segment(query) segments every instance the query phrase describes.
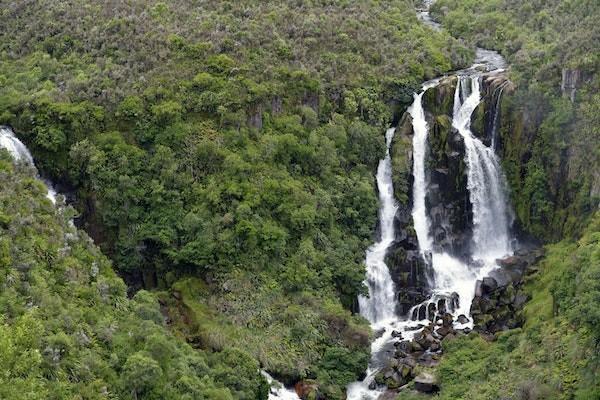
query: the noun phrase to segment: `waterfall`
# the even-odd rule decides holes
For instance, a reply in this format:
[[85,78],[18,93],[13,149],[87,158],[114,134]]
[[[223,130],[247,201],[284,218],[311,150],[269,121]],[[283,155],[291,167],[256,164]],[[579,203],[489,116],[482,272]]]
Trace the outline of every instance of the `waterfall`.
[[270,391],[268,396],[268,400],[300,400],[299,396],[298,396],[294,390],[288,389],[284,387],[281,383],[276,380],[269,374],[265,371],[261,369],[260,373],[267,381],[270,386]]
[[[497,258],[503,257],[511,252],[511,242],[509,228],[509,215],[506,193],[506,182],[497,157],[492,147],[487,147],[471,133],[471,116],[480,102],[479,76],[460,76],[455,93],[455,102],[453,124],[463,138],[465,146],[465,160],[467,165],[468,189],[473,212],[473,225],[472,256],[476,259],[492,262]],[[461,88],[468,85],[470,80],[470,95],[460,103],[459,95]],[[457,101],[460,107],[456,107]]]
[[[465,147],[465,161],[467,168],[467,188],[473,216],[473,234],[469,255],[464,259],[460,259],[437,249],[426,204],[429,183],[427,167],[429,129],[423,104],[423,97],[427,90],[438,85],[440,78],[425,83],[420,92],[414,95],[414,101],[407,111],[412,116],[413,132],[413,157],[412,218],[421,256],[431,269],[430,298],[421,304],[415,305],[410,311],[411,319],[395,316],[395,288],[385,261],[385,253],[394,240],[394,218],[397,208],[393,195],[391,171],[390,147],[394,133],[393,128],[386,132],[386,156],[378,165],[377,176],[380,202],[379,223],[381,230],[381,239],[368,249],[366,257],[367,275],[365,282],[369,290],[369,297],[359,296],[360,311],[378,333],[377,338],[371,343],[371,360],[364,380],[348,384],[347,391],[347,400],[377,400],[385,393],[385,386],[377,385],[374,378],[380,369],[386,367],[390,353],[394,352],[399,332],[405,340],[410,340],[429,322],[428,315],[443,303],[445,309],[456,317],[462,314],[469,317],[471,302],[475,293],[476,281],[488,275],[496,266],[495,260],[511,253],[509,222],[511,214],[506,195],[506,182],[495,153],[495,137],[491,147],[487,147],[471,133],[471,116],[481,100],[479,80],[483,71],[502,71],[506,66],[506,62],[498,52],[477,48],[475,64],[469,68],[456,73],[464,76],[459,76],[454,98],[452,123],[463,139]],[[425,1],[425,10],[419,11],[419,17],[428,25],[435,29],[440,28],[429,16],[428,8],[432,1]],[[496,135],[498,112],[497,103],[494,118],[493,136]],[[462,323],[454,323],[458,327],[469,327],[472,322]]]
[[430,234],[430,222],[427,216],[425,201],[427,187],[425,172],[425,160],[427,149],[427,145],[428,127],[422,104],[422,97],[427,89],[425,89],[418,94],[415,94],[413,103],[407,112],[412,116],[413,132],[413,174],[414,178],[413,187],[413,205],[412,214],[414,226],[422,256],[432,250],[432,240]]
[[[8,151],[15,161],[24,163],[30,167],[35,168],[34,160],[31,154],[25,145],[15,136],[13,130],[5,126],[0,126],[0,148],[4,148]],[[46,197],[54,204],[56,203],[56,192],[51,183],[44,179],[40,179],[46,185],[47,189]]]
[[386,155],[379,163],[376,178],[380,203],[379,217],[380,239],[367,250],[366,257],[367,274],[365,283],[369,291],[369,297],[359,296],[359,303],[360,313],[373,324],[393,318],[395,314],[395,292],[394,285],[385,261],[386,252],[395,239],[394,218],[398,208],[394,198],[392,179],[390,148],[396,130],[392,128],[386,131]]
[[494,108],[494,114],[492,123],[491,142],[491,147],[494,152],[497,150],[498,133],[499,121],[499,116],[500,112],[501,102],[503,91],[506,86],[507,82],[505,82],[496,89],[498,92],[496,99],[496,102]]
[[[426,205],[426,198],[428,190],[427,167],[429,129],[423,105],[423,97],[427,90],[438,85],[439,79],[426,83],[418,94],[414,94],[414,101],[407,111],[412,116],[413,132],[413,202],[412,217],[421,255],[431,269],[430,298],[423,303],[415,306],[410,311],[413,321],[400,318],[395,315],[394,285],[384,259],[386,251],[393,242],[395,233],[393,222],[397,207],[394,200],[391,173],[390,146],[395,131],[391,128],[386,135],[387,148],[385,158],[380,161],[377,173],[380,203],[379,222],[381,229],[381,239],[368,249],[366,258],[367,268],[367,278],[365,282],[369,289],[369,298],[359,297],[361,313],[381,335],[371,344],[372,359],[365,380],[350,384],[347,391],[349,400],[378,399],[384,391],[373,382],[378,369],[385,365],[387,354],[393,350],[394,337],[392,330],[400,331],[405,339],[410,339],[417,331],[419,323],[428,324],[429,312],[443,301],[455,318],[462,314],[469,317],[471,301],[475,293],[475,283],[496,268],[495,260],[511,253],[509,222],[510,211],[507,201],[505,179],[493,148],[486,146],[471,133],[471,117],[481,100],[479,81],[482,74],[475,70],[468,70],[469,76],[459,76],[454,96],[453,117],[453,126],[463,138],[465,149],[465,161],[467,168],[467,187],[473,215],[473,234],[469,257],[476,261],[468,262],[438,250],[431,231],[432,226]],[[471,321],[456,325],[464,327],[471,326]]]
[[26,146],[16,137],[11,129],[7,127],[3,126],[0,129],[0,148],[6,149],[16,161],[22,162],[30,166],[34,166],[33,158]]

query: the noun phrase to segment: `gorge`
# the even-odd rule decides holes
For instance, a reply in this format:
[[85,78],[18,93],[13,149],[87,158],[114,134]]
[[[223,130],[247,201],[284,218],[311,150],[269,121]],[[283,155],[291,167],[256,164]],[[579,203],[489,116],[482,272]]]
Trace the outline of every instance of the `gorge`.
[[0,360],[0,400],[155,400],[457,400],[591,400],[600,395],[600,57],[600,5],[594,0],[399,0],[383,1],[134,0],[112,2],[39,0],[34,2],[4,2],[0,16]]

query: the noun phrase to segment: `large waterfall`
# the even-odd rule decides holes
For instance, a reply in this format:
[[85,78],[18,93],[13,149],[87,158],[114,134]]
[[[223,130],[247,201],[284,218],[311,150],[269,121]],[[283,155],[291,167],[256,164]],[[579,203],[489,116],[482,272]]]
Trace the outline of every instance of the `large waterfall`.
[[420,327],[430,322],[422,310],[430,310],[443,300],[454,317],[465,315],[456,326],[467,327],[472,323],[468,319],[476,281],[488,275],[496,266],[495,259],[511,254],[510,210],[506,193],[506,182],[493,146],[488,147],[471,132],[471,119],[474,111],[481,102],[480,83],[482,77],[481,64],[489,71],[504,68],[504,62],[497,54],[479,49],[477,65],[457,75],[457,85],[454,96],[452,124],[464,142],[464,161],[466,166],[467,186],[472,213],[472,238],[465,257],[458,258],[443,251],[431,232],[432,224],[428,213],[427,196],[429,187],[427,166],[429,128],[423,102],[425,93],[439,84],[439,79],[426,83],[420,92],[414,95],[414,102],[407,111],[412,116],[413,134],[413,158],[412,217],[421,255],[431,270],[430,297],[424,303],[415,305],[409,314],[413,320],[395,314],[396,303],[394,285],[384,260],[386,252],[394,242],[394,216],[397,210],[393,195],[391,172],[390,147],[394,132],[393,128],[386,132],[387,151],[385,158],[380,161],[377,177],[380,201],[379,224],[381,232],[381,239],[368,249],[366,257],[369,298],[359,297],[360,313],[367,318],[379,336],[371,345],[372,359],[365,380],[348,385],[347,394],[349,400],[378,399],[385,390],[374,382],[374,377],[385,361],[388,352],[393,350],[393,346],[399,331],[405,340],[414,337]]
[[[460,76],[457,85],[454,98],[455,105],[454,109],[453,124],[464,140],[466,157],[466,162],[468,169],[468,188],[473,211],[473,237],[472,254],[473,258],[491,262],[500,257],[507,255],[511,250],[511,243],[509,231],[509,214],[506,195],[506,183],[497,157],[492,147],[487,147],[471,133],[471,117],[475,109],[480,104],[480,87],[479,76]],[[470,83],[470,94],[461,101],[461,93]]]
[[413,205],[412,214],[414,227],[419,243],[420,252],[424,255],[430,251],[432,247],[432,240],[430,236],[430,222],[427,216],[426,204],[425,203],[427,186],[425,174],[425,161],[427,149],[427,145],[428,127],[422,104],[422,98],[428,88],[426,86],[419,94],[415,94],[413,103],[408,110],[412,118],[413,126],[413,174],[414,178],[413,187]]

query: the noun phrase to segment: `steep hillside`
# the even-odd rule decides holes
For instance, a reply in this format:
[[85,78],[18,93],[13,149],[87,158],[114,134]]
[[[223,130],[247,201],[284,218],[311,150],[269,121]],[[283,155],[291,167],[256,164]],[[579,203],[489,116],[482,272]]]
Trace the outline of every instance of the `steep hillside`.
[[173,327],[196,347],[215,353],[234,346],[243,347],[271,373],[290,384],[301,379],[317,380],[330,398],[342,398],[345,385],[359,377],[366,369],[369,332],[365,321],[354,315],[358,293],[364,293],[364,253],[376,228],[377,204],[373,173],[384,150],[383,132],[411,100],[413,90],[424,80],[469,63],[474,53],[446,33],[433,33],[418,22],[411,1],[300,2],[256,1],[115,1],[100,3],[87,0],[1,3],[0,22],[0,123],[9,124],[33,152],[40,173],[53,181],[79,211],[75,220],[112,261],[133,295],[139,289],[159,290]]
[[0,363],[4,370],[0,377],[0,398],[10,400],[149,398],[172,399],[202,399],[265,398],[269,387],[258,372],[259,363],[242,350],[231,348],[215,355],[196,351],[168,331],[157,299],[147,291],[140,291],[131,299],[127,298],[125,284],[114,272],[109,261],[82,231],[75,230],[70,221],[73,211],[70,207],[55,207],[46,197],[46,187],[33,176],[33,171],[25,165],[13,166],[13,160],[4,150],[0,150],[0,292]]
[[564,236],[577,237],[596,208],[600,195],[600,132],[598,128],[599,90],[600,86],[598,42],[600,38],[600,11],[597,2],[584,0],[562,1],[472,1],[440,0],[433,5],[432,12],[455,37],[465,38],[478,45],[499,50],[507,59],[510,65],[510,76],[517,87],[516,94],[502,103],[503,124],[503,159],[506,173],[511,184],[516,212],[523,229],[540,238],[559,241]]

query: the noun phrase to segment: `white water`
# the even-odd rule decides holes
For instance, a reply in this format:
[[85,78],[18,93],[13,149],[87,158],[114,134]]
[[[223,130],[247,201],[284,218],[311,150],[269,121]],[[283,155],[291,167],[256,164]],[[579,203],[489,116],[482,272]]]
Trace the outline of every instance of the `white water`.
[[[25,163],[31,167],[35,168],[34,160],[31,154],[25,145],[16,137],[11,129],[5,126],[0,126],[0,148],[6,149],[11,155],[15,161]],[[47,193],[46,197],[54,204],[56,203],[56,192],[52,185],[47,180],[42,180],[47,188]]]
[[[379,331],[383,330],[383,334],[371,344],[372,359],[364,381],[351,383],[347,389],[347,399],[365,399],[374,400],[383,392],[379,389],[372,390],[368,388],[378,369],[373,365],[378,363],[377,357],[384,352],[393,339],[391,335],[393,330],[404,331],[407,326],[416,324],[411,321],[401,321],[395,311],[396,304],[394,284],[385,261],[386,252],[395,239],[394,218],[398,209],[393,192],[392,174],[390,149],[394,135],[396,129],[392,128],[386,131],[386,155],[379,163],[376,178],[380,200],[379,223],[381,234],[380,240],[371,246],[366,253],[367,276],[365,283],[369,290],[369,297],[359,296],[359,302],[360,312],[371,324],[372,331]],[[410,334],[404,336],[410,339]]]
[[373,326],[381,322],[395,318],[395,289],[385,259],[386,251],[395,239],[394,218],[398,208],[394,198],[393,190],[390,148],[394,136],[395,128],[386,130],[386,155],[379,163],[376,177],[379,194],[380,206],[379,214],[380,240],[371,246],[366,252],[366,278],[365,283],[369,291],[369,297],[359,296],[359,306],[361,315],[370,321]]
[[455,93],[455,104],[460,102],[460,94],[461,88],[470,84],[470,95],[454,110],[453,125],[464,139],[468,177],[468,188],[473,211],[473,244],[471,249],[473,257],[487,263],[511,253],[511,241],[509,229],[509,214],[505,179],[497,157],[492,147],[488,147],[472,134],[470,127],[473,112],[480,102],[479,76],[460,76]]
[[300,400],[299,396],[298,396],[294,390],[288,389],[284,387],[281,383],[276,380],[269,374],[266,371],[262,370],[260,372],[265,378],[271,387],[268,397],[268,400]]
[[[504,60],[496,53],[478,48],[476,64],[462,73],[469,75],[459,77],[453,110],[453,125],[464,139],[468,181],[467,187],[473,213],[473,237],[470,253],[476,263],[469,264],[446,253],[436,251],[430,229],[431,223],[427,214],[425,201],[428,187],[426,166],[428,127],[422,103],[422,97],[427,90],[437,85],[439,80],[426,83],[420,93],[415,94],[413,103],[408,110],[413,120],[413,222],[422,256],[431,266],[433,273],[431,297],[426,303],[435,303],[442,298],[449,299],[454,293],[458,294],[459,303],[452,313],[455,318],[460,315],[470,316],[470,304],[475,292],[475,283],[496,268],[495,260],[511,253],[509,225],[510,210],[507,201],[505,180],[493,147],[489,148],[471,133],[471,117],[480,100],[479,71],[501,71],[505,66]],[[359,297],[361,314],[371,322],[371,327],[376,331],[384,329],[383,334],[371,344],[372,359],[364,381],[351,383],[347,388],[347,399],[352,400],[376,400],[384,393],[385,388],[369,388],[378,370],[385,361],[387,351],[395,340],[392,336],[392,330],[401,331],[404,339],[411,339],[418,331],[410,329],[419,324],[428,324],[429,320],[413,321],[398,318],[394,313],[395,301],[393,283],[384,260],[385,252],[393,241],[394,234],[393,221],[396,209],[393,194],[389,148],[394,131],[389,129],[386,137],[388,147],[386,157],[380,162],[377,175],[381,208],[380,213],[381,239],[367,251],[367,282],[370,298]],[[471,326],[471,322],[462,325],[457,323],[456,328]],[[465,82],[472,83],[468,87]]]
[[418,240],[421,253],[424,256],[432,250],[432,239],[430,235],[430,222],[426,215],[426,207],[425,202],[427,186],[425,171],[425,161],[427,149],[428,126],[422,105],[422,97],[428,88],[424,88],[422,92],[414,95],[414,101],[408,111],[412,117],[413,131],[413,175],[414,179],[413,186],[413,205],[412,214],[414,227]]

